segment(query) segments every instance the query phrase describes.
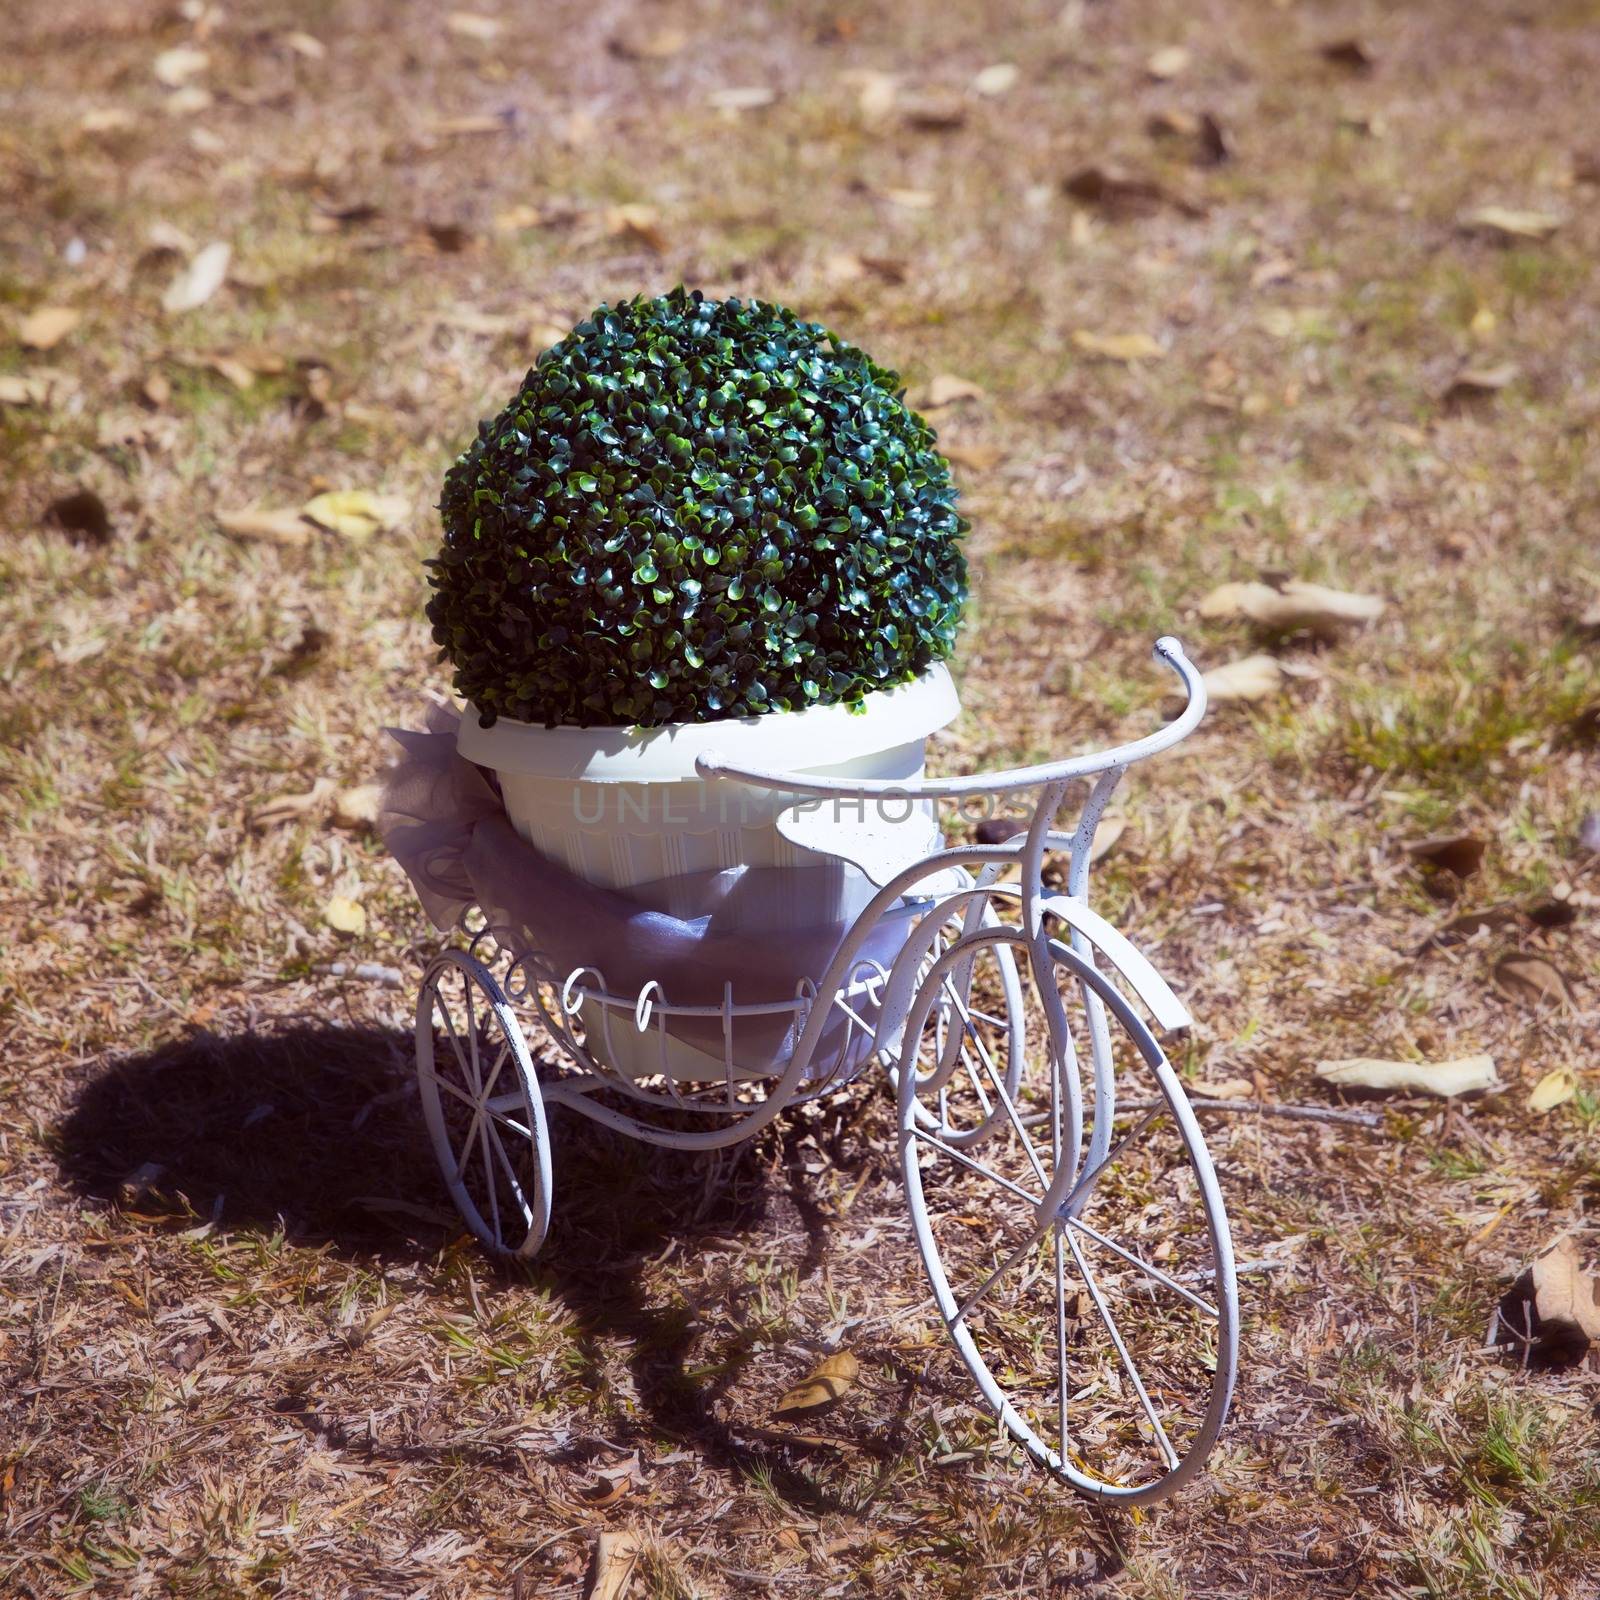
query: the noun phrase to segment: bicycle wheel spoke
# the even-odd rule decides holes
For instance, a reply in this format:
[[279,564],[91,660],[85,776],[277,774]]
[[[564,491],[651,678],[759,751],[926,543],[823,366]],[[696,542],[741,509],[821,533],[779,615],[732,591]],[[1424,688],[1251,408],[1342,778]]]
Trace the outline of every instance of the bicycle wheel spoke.
[[482,1099],[487,1101],[492,1093],[499,1074],[510,1054],[511,1048],[509,1039],[503,1039],[492,1069],[484,1083],[481,1092]]
[[438,1089],[443,1089],[470,1109],[477,1110],[477,1101],[454,1083],[429,1070],[420,1074]]
[[511,1188],[513,1197],[519,1206],[526,1206],[522,1183],[517,1174],[514,1165],[499,1136],[492,1119],[487,1119],[484,1125],[492,1145],[498,1157],[500,1165]]
[[469,1068],[467,1058],[455,1029],[448,1005],[441,992],[436,995],[436,1008],[451,1042],[451,1046],[464,1080],[471,1080],[473,1076]]
[[1013,1194],[1032,1207],[1037,1205],[1041,1196],[1031,1194],[1014,1182],[922,1129],[913,1127],[912,1131],[914,1135],[973,1172],[990,1180]]
[[961,1011],[964,1028],[992,1082],[995,1092],[1005,1111],[1042,1186],[1048,1188],[1049,1180],[1033,1144],[1026,1131],[1017,1109],[977,1030],[969,1021],[964,1007],[958,999],[957,1004]]
[[1135,1125],[1107,1154],[1097,1165],[1079,1179],[1064,1203],[1064,1209],[1070,1209],[1083,1203],[1089,1197],[1102,1174],[1137,1137],[1166,1110],[1165,1103],[1159,1103],[1148,1111]]
[[482,1118],[481,1110],[476,1107],[465,1139],[455,1158],[455,1181],[459,1182],[463,1181],[474,1143],[477,1137]]
[[955,1313],[944,1319],[947,1327],[963,1319],[977,1306],[1000,1279],[1014,1266],[1032,1251],[1055,1224],[1053,1218],[1046,1218],[1044,1222],[995,1269],[980,1287],[959,1306]]
[[467,1024],[466,1030],[471,1064],[471,1074],[474,1091],[481,1095],[482,1083],[478,1047],[478,1031],[473,996],[473,984],[463,969],[462,978]]
[[499,1186],[495,1166],[490,1148],[487,1119],[479,1119],[479,1130],[485,1183],[491,1210],[493,1232],[497,1239],[502,1237],[498,1192]]
[[1213,1319],[1220,1320],[1220,1311],[1201,1297],[1137,1254],[1075,1217],[1067,1217],[1068,1224],[1143,1272]]
[[1074,1235],[1069,1233],[1067,1239],[1080,1274],[1116,1351],[1123,1368],[1133,1386],[1169,1469],[1177,1467],[1179,1459],[1168,1437],[1120,1331],[1101,1290],[1085,1259]]

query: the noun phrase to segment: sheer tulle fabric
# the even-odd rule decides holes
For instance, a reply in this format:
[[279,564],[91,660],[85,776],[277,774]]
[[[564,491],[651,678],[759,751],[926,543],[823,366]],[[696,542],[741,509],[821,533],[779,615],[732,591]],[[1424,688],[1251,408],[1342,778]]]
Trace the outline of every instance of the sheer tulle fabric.
[[[463,759],[455,748],[459,713],[435,704],[423,730],[386,729],[401,748],[400,760],[385,774],[378,826],[385,845],[408,875],[433,925],[448,930],[470,906],[479,908],[502,946],[539,956],[558,981],[580,968],[601,976],[608,993],[630,999],[651,981],[672,1004],[721,1007],[729,984],[734,1005],[790,1001],[802,977],[817,983],[874,890],[857,868],[823,855],[799,867],[735,868],[680,876],[630,888],[626,894],[589,883],[544,856],[517,834],[505,812],[493,774]],[[782,1072],[793,1051],[792,1017],[739,1018],[734,1027],[734,1065],[742,1074]],[[870,1053],[873,1040],[837,1009],[813,1056],[813,1077],[857,1071]],[[910,922],[900,914],[882,921],[866,937],[852,971],[889,966],[904,941]],[[724,1048],[721,1018],[668,1018],[667,1033],[721,1059]],[[875,1011],[870,994],[852,1000],[852,1010],[870,1025]],[[634,1023],[613,1015],[612,1028]]]

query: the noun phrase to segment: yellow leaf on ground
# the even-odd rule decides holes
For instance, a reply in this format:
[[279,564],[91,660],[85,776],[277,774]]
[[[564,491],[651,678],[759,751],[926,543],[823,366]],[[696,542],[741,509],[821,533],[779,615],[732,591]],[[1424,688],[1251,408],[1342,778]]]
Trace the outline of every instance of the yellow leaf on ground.
[[175,277],[162,298],[163,309],[170,314],[184,313],[205,304],[221,287],[226,278],[231,257],[231,246],[224,242],[214,242],[203,247]]
[[160,53],[153,62],[153,71],[159,82],[170,88],[177,88],[206,69],[209,64],[209,56],[205,51],[186,46],[178,46]]
[[1211,591],[1197,604],[1197,615],[1208,620],[1245,618],[1267,628],[1286,631],[1301,627],[1328,634],[1341,627],[1376,620],[1386,610],[1386,602],[1379,597],[1341,591],[1321,585],[1291,580],[1276,586],[1258,582],[1230,582]]
[[505,117],[495,114],[468,114],[463,116],[437,118],[430,125],[431,130],[436,136],[448,138],[490,135],[505,132],[510,127]]
[[353,935],[359,935],[365,932],[367,924],[366,913],[361,904],[348,896],[335,895],[328,901],[323,914],[324,921],[337,932]]
[[1361,1058],[1350,1058],[1317,1062],[1315,1070],[1317,1078],[1336,1086],[1381,1089],[1415,1090],[1445,1098],[1499,1087],[1493,1056],[1480,1054],[1437,1063]]
[[651,29],[630,28],[613,36],[610,46],[613,53],[625,59],[643,61],[668,59],[680,53],[688,43],[688,35],[682,28],[668,26]]
[[0,374],[0,405],[25,406],[38,406],[47,404],[58,391],[68,387],[64,374],[52,370],[19,374]]
[[1284,686],[1286,675],[1281,663],[1269,655],[1257,654],[1224,665],[1202,675],[1209,699],[1216,703],[1260,700],[1280,691]]
[[836,1403],[855,1382],[860,1370],[858,1360],[849,1351],[839,1351],[825,1359],[806,1378],[783,1394],[774,1410],[775,1415],[813,1412]]
[[769,86],[753,85],[727,87],[714,90],[708,95],[708,103],[714,108],[731,114],[762,108],[773,104],[777,98],[777,92]]
[[331,532],[358,539],[391,529],[407,515],[411,503],[403,496],[377,494],[362,490],[328,491],[315,497],[302,508],[302,515]]
[[494,229],[500,233],[516,232],[538,227],[543,223],[543,214],[538,207],[528,204],[522,204],[497,212],[494,218]]
[[1124,363],[1163,358],[1167,352],[1152,336],[1139,332],[1107,335],[1085,330],[1076,330],[1072,336],[1074,346],[1091,356]]
[[638,1533],[627,1529],[606,1529],[597,1535],[585,1600],[623,1600],[635,1574],[643,1542]]
[[1175,78],[1187,69],[1191,60],[1190,52],[1182,46],[1171,46],[1156,51],[1147,61],[1147,71],[1152,78],[1163,81]]
[[445,24],[447,31],[457,36],[481,42],[491,42],[500,36],[501,24],[497,19],[472,12],[457,11],[447,14]]
[[248,817],[249,826],[258,829],[273,827],[306,815],[320,807],[333,791],[332,781],[326,778],[319,778],[308,792],[273,796],[250,809]]
[[917,394],[915,402],[920,407],[934,409],[962,402],[981,400],[986,392],[977,384],[953,374],[943,373],[933,377],[926,386]]
[[1558,1068],[1544,1075],[1535,1086],[1529,1097],[1527,1104],[1529,1110],[1540,1113],[1547,1112],[1572,1099],[1576,1093],[1579,1082],[1574,1072],[1567,1068]]
[[975,75],[972,84],[974,91],[983,96],[996,97],[1006,94],[1017,84],[1020,74],[1019,69],[1014,63],[1005,62],[993,64],[982,69]]
[[667,239],[660,225],[659,214],[655,207],[634,203],[612,207],[606,214],[606,229],[609,235],[623,237],[644,246],[655,253],[664,253],[667,248]]
[[376,823],[379,813],[383,792],[381,784],[371,783],[342,790],[335,799],[333,814],[334,823],[341,828],[358,829],[370,827]]
[[1557,214],[1490,205],[1469,210],[1460,217],[1460,224],[1466,231],[1487,233],[1494,236],[1542,241],[1554,234],[1562,225],[1565,219]]
[[893,108],[898,96],[898,80],[895,75],[872,69],[858,69],[842,74],[844,80],[856,88],[858,107],[864,118],[875,120],[887,115]]
[[43,351],[51,349],[71,333],[82,322],[83,312],[72,308],[47,306],[38,308],[23,319],[19,329],[19,339],[24,346]]
[[217,521],[225,532],[235,537],[268,542],[292,548],[304,547],[310,540],[313,530],[298,511],[287,509],[274,510],[254,508],[247,508],[234,511],[218,512]]
[[83,114],[79,125],[83,132],[94,135],[123,131],[136,125],[137,120],[131,111],[120,107],[93,108]]

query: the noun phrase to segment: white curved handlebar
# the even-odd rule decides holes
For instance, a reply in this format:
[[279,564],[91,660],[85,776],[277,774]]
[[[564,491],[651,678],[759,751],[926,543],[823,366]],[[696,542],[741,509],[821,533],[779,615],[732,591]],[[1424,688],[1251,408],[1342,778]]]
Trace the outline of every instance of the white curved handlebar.
[[696,770],[701,777],[725,779],[789,793],[824,797],[884,795],[914,799],[1005,793],[1093,775],[1116,768],[1124,768],[1167,749],[1184,739],[1202,719],[1207,706],[1207,695],[1202,676],[1186,656],[1178,639],[1166,635],[1157,640],[1152,654],[1180,677],[1188,702],[1178,717],[1151,735],[1111,749],[1056,762],[967,777],[943,777],[912,780],[876,779],[829,779],[814,775],[739,767],[714,750],[697,757]]

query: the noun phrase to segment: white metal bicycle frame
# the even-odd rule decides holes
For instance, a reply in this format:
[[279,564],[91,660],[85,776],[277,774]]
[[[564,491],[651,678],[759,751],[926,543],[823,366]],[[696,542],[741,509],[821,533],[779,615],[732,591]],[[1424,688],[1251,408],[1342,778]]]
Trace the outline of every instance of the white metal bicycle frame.
[[[1106,1007],[1140,1025],[1127,1002],[1095,965],[1098,952],[1118,971],[1163,1032],[1187,1027],[1189,1013],[1145,957],[1087,903],[1092,843],[1111,797],[1129,766],[1176,746],[1200,722],[1207,704],[1203,680],[1175,638],[1162,637],[1153,654],[1179,678],[1188,700],[1180,715],[1151,735],[1101,752],[983,775],[894,780],[845,780],[743,767],[710,752],[697,761],[699,774],[801,797],[830,799],[961,800],[1039,791],[1027,828],[1002,845],[951,845],[896,872],[863,909],[819,983],[801,978],[791,999],[736,1004],[729,988],[720,1006],[674,1005],[651,983],[634,997],[610,994],[600,973],[586,967],[561,976],[540,953],[504,949],[489,930],[476,930],[472,952],[488,964],[505,958],[505,995],[516,1005],[532,1008],[569,1065],[566,1073],[540,1077],[543,1097],[639,1140],[682,1150],[716,1150],[752,1137],[788,1107],[827,1091],[875,1054],[896,1075],[903,1032],[937,930],[962,908],[964,935],[995,924],[995,906],[1010,903],[1020,920],[1016,943],[1045,990],[1052,993],[1054,965],[1068,966],[1081,980],[1090,1037],[1094,1109],[1088,1150],[1082,1149],[1084,1118],[1076,1071],[1070,1077],[1068,1152],[1051,1190],[1050,1203],[1066,1203],[1080,1175],[1102,1165],[1110,1149],[1116,1090]],[[615,1017],[660,1030],[665,1061],[666,1023],[673,1018],[722,1021],[725,1072],[722,1085],[688,1088],[663,1071],[661,1087],[638,1082],[604,1065],[575,1035],[578,1012],[608,1035]],[[739,1019],[792,1017],[795,1043],[781,1074],[762,1083],[735,1073],[733,1038]],[[913,937],[888,971],[858,954],[873,926],[908,899],[928,902],[927,939]],[[661,1126],[595,1098],[599,1090],[610,1090],[647,1112],[700,1112],[721,1125],[693,1128]],[[849,1020],[833,1069],[813,1078],[814,1057],[836,1009]],[[1070,834],[1051,827],[1073,783],[1093,780],[1076,827]],[[1051,892],[1042,877],[1048,851],[1065,852],[1070,857],[1065,893]],[[1072,1050],[1059,1003],[1048,1009],[1053,1051]],[[875,1002],[876,1018],[869,1026],[856,1009],[864,996]],[[919,888],[942,878],[956,887],[918,894]],[[1064,946],[1051,929],[1063,923],[1070,936]],[[858,1026],[872,1036],[869,1050],[853,1031]],[[1013,866],[1018,882],[1000,879]]]

